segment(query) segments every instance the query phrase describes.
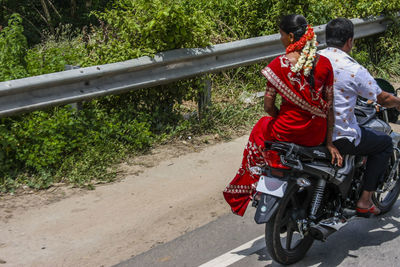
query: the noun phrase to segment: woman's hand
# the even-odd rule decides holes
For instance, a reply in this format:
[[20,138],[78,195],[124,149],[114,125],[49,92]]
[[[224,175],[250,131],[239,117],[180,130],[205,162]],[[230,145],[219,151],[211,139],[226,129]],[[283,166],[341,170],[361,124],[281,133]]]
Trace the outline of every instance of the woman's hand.
[[331,164],[335,164],[335,161],[339,167],[342,167],[343,159],[340,153],[336,147],[331,143],[330,143],[326,145],[326,146],[331,154],[332,158]]

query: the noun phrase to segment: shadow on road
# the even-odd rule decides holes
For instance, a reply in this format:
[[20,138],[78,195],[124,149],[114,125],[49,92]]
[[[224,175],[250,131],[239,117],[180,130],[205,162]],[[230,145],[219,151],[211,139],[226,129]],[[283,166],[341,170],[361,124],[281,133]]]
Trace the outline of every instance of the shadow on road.
[[[356,250],[366,247],[371,247],[371,257],[373,257],[373,250],[379,250],[379,246],[395,239],[400,236],[400,202],[398,201],[390,212],[382,216],[376,218],[366,219],[358,218],[352,221],[338,232],[329,237],[326,242],[315,241],[312,247],[308,252],[304,259],[298,263],[291,266],[314,266],[323,267],[340,265],[347,257],[358,258]],[[260,262],[270,261],[271,259],[265,248],[256,252],[258,254]],[[281,266],[280,264],[275,262],[265,265],[270,267]]]

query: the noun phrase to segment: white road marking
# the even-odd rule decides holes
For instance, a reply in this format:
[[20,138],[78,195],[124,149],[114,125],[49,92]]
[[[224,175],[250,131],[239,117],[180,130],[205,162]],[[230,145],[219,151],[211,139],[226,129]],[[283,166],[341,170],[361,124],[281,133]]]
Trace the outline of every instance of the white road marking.
[[394,225],[391,223],[389,223],[384,226],[370,230],[369,233],[375,232],[379,232],[386,231],[394,233],[398,231],[398,228]]
[[266,246],[265,242],[264,235],[262,235],[226,253],[210,261],[199,266],[200,267],[225,267],[230,265],[256,252],[262,249]]

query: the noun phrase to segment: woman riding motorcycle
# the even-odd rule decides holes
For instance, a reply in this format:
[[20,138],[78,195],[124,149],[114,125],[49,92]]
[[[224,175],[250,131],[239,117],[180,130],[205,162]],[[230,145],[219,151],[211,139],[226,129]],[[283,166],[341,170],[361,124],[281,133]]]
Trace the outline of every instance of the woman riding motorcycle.
[[[325,143],[332,156],[332,163],[337,162],[340,167],[342,163],[342,157],[332,142],[332,132],[334,121],[332,104],[333,100],[333,74],[332,67],[328,59],[323,56],[316,54],[317,46],[316,38],[313,29],[302,15],[289,15],[283,17],[279,25],[282,43],[286,49],[286,53],[276,58],[260,72],[267,78],[267,86],[264,99],[264,109],[270,116],[262,117],[256,124],[251,133],[243,155],[242,165],[234,178],[224,191],[224,197],[232,209],[233,213],[243,216],[253,194],[259,178],[258,174],[249,170],[253,167],[265,165],[263,154],[265,140],[290,142],[305,146],[317,146]],[[282,97],[282,103],[279,108],[275,105],[276,93]]]

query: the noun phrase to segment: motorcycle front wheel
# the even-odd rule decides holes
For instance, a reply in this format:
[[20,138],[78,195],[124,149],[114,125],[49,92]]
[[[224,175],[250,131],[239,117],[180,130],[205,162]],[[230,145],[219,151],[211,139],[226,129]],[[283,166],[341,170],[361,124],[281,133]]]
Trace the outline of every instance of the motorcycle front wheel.
[[266,225],[265,233],[266,245],[268,252],[272,259],[281,264],[287,265],[295,263],[301,260],[305,255],[313,243],[314,239],[308,232],[303,233],[303,237],[300,233],[298,225],[299,220],[306,218],[307,210],[310,203],[312,190],[308,190],[306,189],[300,192],[298,185],[293,185],[284,196],[275,214]]

